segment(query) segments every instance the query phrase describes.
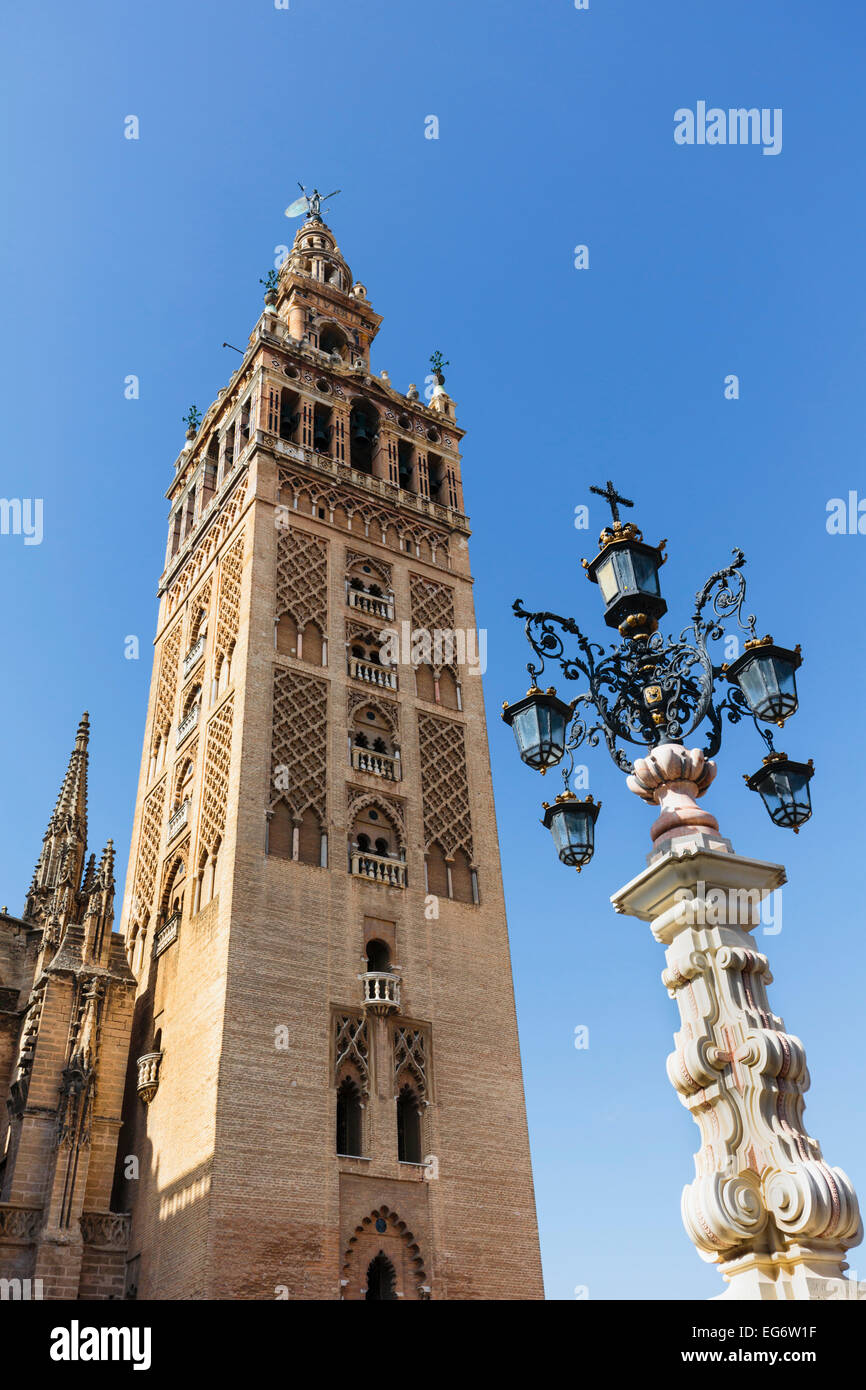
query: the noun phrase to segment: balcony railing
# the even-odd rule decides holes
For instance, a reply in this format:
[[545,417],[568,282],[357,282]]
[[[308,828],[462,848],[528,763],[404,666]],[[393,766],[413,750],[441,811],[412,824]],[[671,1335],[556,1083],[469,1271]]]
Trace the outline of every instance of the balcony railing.
[[172,915],[156,933],[154,940],[153,954],[156,958],[177,939],[181,917],[180,910]]
[[390,599],[371,595],[365,592],[349,588],[348,593],[348,602],[350,606],[368,615],[391,620],[394,614],[393,603]]
[[160,1079],[160,1069],[163,1056],[162,1050],[144,1054],[137,1059],[137,1092],[145,1104],[150,1104],[157,1092]]
[[188,651],[183,660],[183,677],[186,679],[202,657],[205,647],[205,634],[202,633]]
[[88,1211],[82,1214],[79,1223],[84,1244],[92,1248],[107,1250],[126,1250],[128,1246],[131,1221],[131,1215],[126,1213]]
[[350,874],[395,887],[404,888],[406,883],[406,864],[402,861],[353,849],[350,856]]
[[375,664],[352,657],[349,660],[349,674],[354,678],[377,686],[393,690],[397,689],[397,677],[394,671]]
[[352,747],[352,766],[357,770],[395,781],[400,780],[400,760],[391,756],[360,747]]
[[186,799],[170,817],[168,824],[168,841],[170,841],[184,829],[188,825],[189,816],[190,800]]
[[200,704],[197,703],[191,707],[178,726],[176,738],[176,745],[178,748],[186,738],[198,724],[200,713]]
[[375,1014],[383,1016],[390,1012],[399,1010],[401,977],[390,971],[388,972],[367,972],[359,977],[363,983],[364,995],[363,1002],[365,1007]]

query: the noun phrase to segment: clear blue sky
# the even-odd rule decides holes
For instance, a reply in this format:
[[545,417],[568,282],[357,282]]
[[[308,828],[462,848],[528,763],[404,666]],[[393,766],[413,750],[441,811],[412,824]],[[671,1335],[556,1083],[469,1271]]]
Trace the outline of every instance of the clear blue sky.
[[[292,230],[282,214],[300,181],[343,190],[330,219],[352,268],[385,318],[373,359],[403,390],[441,347],[466,436],[464,474],[480,624],[490,632],[486,693],[548,1297],[709,1297],[720,1285],[682,1231],[678,1205],[699,1135],[664,1075],[677,1013],[659,981],[664,955],[644,924],[613,915],[608,896],[643,866],[651,818],[600,750],[590,756],[592,791],[603,800],[595,862],[579,877],[559,866],[537,816],[548,787],[519,763],[498,707],[525,690],[524,643],[510,600],[572,613],[601,636],[597,596],[579,569],[604,516],[595,502],[589,537],[572,526],[589,484],[613,476],[638,507],[648,539],[671,538],[664,580],[674,627],[707,574],[743,546],[760,630],[804,647],[800,714],[783,736],[789,754],[816,759],[815,816],[798,838],[775,829],[739,775],[757,767],[763,748],[750,728],[730,732],[709,803],[739,850],[788,865],[782,932],[759,940],[774,966],[773,1005],[806,1044],[813,1083],[805,1117],[826,1152],[866,1192],[863,1046],[862,777],[840,740],[858,749],[865,671],[862,631],[864,536],[828,536],[826,501],[866,487],[863,459],[864,12],[854,3],[730,0],[724,7],[615,0],[521,2],[292,0],[286,12],[265,0],[71,5],[50,1],[5,15],[2,107],[5,178],[2,495],[44,498],[44,542],[0,535],[5,616],[0,901],[19,911],[82,708],[92,711],[91,823],[94,848],[113,834],[124,873],[141,744],[171,472],[190,401],[205,409],[237,363],[222,340],[243,346],[262,305],[259,280]],[[673,142],[674,110],[697,104],[783,108],[783,152],[772,158],[751,147],[680,147]],[[123,659],[126,635],[140,636],[142,660]],[[575,244],[590,246],[590,269],[573,269]],[[726,374],[739,374],[741,399],[724,400]],[[127,374],[141,377],[140,400],[123,399]],[[122,138],[128,114],[140,117],[140,140]],[[590,1027],[590,1049],[574,1050],[575,1026]],[[440,139],[424,139],[426,116],[439,117]]]

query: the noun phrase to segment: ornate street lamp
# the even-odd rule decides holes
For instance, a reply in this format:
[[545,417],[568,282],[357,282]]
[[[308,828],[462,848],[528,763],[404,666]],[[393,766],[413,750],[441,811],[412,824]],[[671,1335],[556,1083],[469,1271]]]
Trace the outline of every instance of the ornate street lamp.
[[[527,639],[542,664],[527,663],[533,684],[524,699],[503,709],[503,719],[512,726],[522,761],[543,773],[569,755],[569,764],[563,774],[567,794],[576,748],[585,741],[594,747],[603,738],[616,765],[629,774],[635,769],[619,743],[630,743],[651,749],[681,741],[706,720],[709,736],[703,755],[709,761],[722,745],[723,714],[732,724],[750,716],[771,756],[747,784],[760,792],[774,825],[798,830],[811,813],[808,778],[775,752],[772,733],[758,721],[782,724],[798,709],[795,673],[802,660],[799,646],[791,650],[757,635],[755,615],[742,616],[745,599],[744,552],[735,548],[733,563],[711,575],[697,596],[691,623],[677,638],[661,636],[657,621],[667,610],[658,579],[666,542],[647,546],[637,525],[620,521],[619,506],[633,506],[609,484],[591,490],[609,501],[614,520],[601,531],[599,554],[583,564],[589,579],[600,586],[606,624],[617,629],[622,642],[607,649],[586,638],[573,619],[548,612],[529,613],[518,599],[512,609],[524,621]],[[549,660],[557,661],[568,680],[585,680],[589,688],[569,705],[557,697],[552,686],[543,694],[536,681]],[[714,665],[707,644],[722,637],[725,619],[731,616],[747,636],[742,654],[729,664]],[[566,653],[563,633],[576,638],[576,650]],[[724,699],[716,691],[729,682]],[[542,822],[555,831],[558,820]],[[558,856],[564,863],[560,842],[556,839]]]
[[[719,1264],[733,1298],[776,1299],[857,1297],[843,1277],[846,1250],[862,1237],[856,1194],[842,1169],[830,1168],[802,1124],[803,1096],[808,1080],[804,1049],[772,1010],[766,992],[770,966],[752,935],[763,899],[786,881],[783,866],[737,855],[712,814],[696,804],[714,780],[724,724],[750,718],[768,750],[760,769],[745,780],[759,793],[774,824],[797,831],[810,816],[812,763],[795,762],[775,749],[769,723],[783,724],[798,708],[795,676],[802,655],[757,634],[754,615],[745,616],[744,553],[734,549],[732,563],[712,574],[697,595],[690,623],[676,636],[663,636],[657,624],[667,608],[658,581],[665,545],[647,546],[637,526],[620,521],[618,506],[633,506],[609,484],[592,490],[610,502],[613,522],[601,532],[599,554],[583,565],[602,595],[605,622],[621,639],[607,648],[587,638],[572,618],[513,604],[534,654],[528,695],[503,711],[523,761],[541,773],[562,762],[564,789],[552,804],[545,802],[542,823],[551,832],[560,862],[579,870],[592,859],[599,803],[578,798],[569,785],[577,747],[604,743],[632,792],[659,808],[647,867],[611,897],[616,911],[650,922],[654,936],[666,946],[665,986],[680,1006],[681,1028],[667,1066],[670,1080],[702,1131],[695,1178],[682,1195],[683,1224],[704,1259]],[[709,651],[732,619],[746,636],[742,654],[728,664],[715,664]],[[538,682],[549,661],[585,687],[570,705]],[[705,747],[687,749],[683,741],[703,724]],[[624,749],[629,743],[642,751],[632,762]]]
[[744,777],[749,788],[759,792],[774,824],[799,832],[799,827],[809,819],[812,813],[809,783],[814,771],[812,760],[805,764],[789,760],[783,752],[772,752],[763,759],[762,767],[754,774]]
[[802,661],[799,644],[793,651],[776,645],[770,636],[745,642],[744,653],[730,664],[722,667],[729,681],[736,683],[744,697],[751,713],[759,719],[783,725],[786,719],[796,712],[798,705],[795,674]]
[[543,773],[560,762],[564,754],[567,737],[567,727],[573,711],[573,705],[568,705],[557,698],[553,686],[543,693],[534,683],[524,698],[512,705],[504,701],[502,719],[511,726],[521,759],[530,767]]
[[602,803],[595,803],[591,795],[581,802],[568,788],[563,793],[557,796],[554,805],[543,802],[544,812],[542,822],[552,833],[560,861],[570,867],[575,867],[579,873],[582,867],[590,861],[594,852],[594,826]]

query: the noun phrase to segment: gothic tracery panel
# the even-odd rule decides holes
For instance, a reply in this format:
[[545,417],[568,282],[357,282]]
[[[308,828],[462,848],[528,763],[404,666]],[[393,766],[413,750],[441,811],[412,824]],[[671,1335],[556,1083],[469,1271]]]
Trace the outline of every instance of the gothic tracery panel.
[[466,766],[464,731],[461,725],[419,711],[418,718],[424,822],[425,849],[436,840],[447,856],[453,856],[457,850],[462,850],[474,864],[469,790]]
[[395,1082],[398,1086],[402,1073],[407,1070],[414,1078],[422,1097],[425,1097],[428,1089],[428,1069],[426,1039],[423,1030],[409,1026],[397,1026],[394,1030],[394,1074]]
[[342,1069],[347,1064],[355,1067],[359,1074],[363,1092],[368,1095],[370,1082],[369,1073],[369,1047],[367,1033],[367,1021],[365,1015],[339,1014],[335,1018],[335,1048],[334,1079],[336,1084],[339,1080]]
[[316,813],[323,828],[326,823],[327,716],[327,682],[292,670],[275,668],[274,681],[270,805],[282,798],[299,820],[309,807]]

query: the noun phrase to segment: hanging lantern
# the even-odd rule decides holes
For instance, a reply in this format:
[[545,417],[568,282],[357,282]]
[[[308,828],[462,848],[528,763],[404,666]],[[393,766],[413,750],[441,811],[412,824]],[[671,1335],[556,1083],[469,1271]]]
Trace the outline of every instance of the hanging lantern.
[[814,771],[812,759],[805,763],[794,762],[781,752],[773,752],[764,758],[762,767],[750,776],[744,776],[749,789],[759,792],[774,824],[780,827],[793,829],[797,834],[800,826],[810,818],[812,811],[809,783]]
[[589,580],[598,584],[605,604],[604,620],[609,626],[626,632],[647,627],[654,631],[658,620],[668,609],[660,591],[658,571],[664,560],[663,541],[657,548],[646,544],[639,529],[633,524],[616,521],[600,533],[600,553],[591,561],[583,561]]
[[594,802],[591,794],[583,802],[568,789],[557,797],[554,804],[543,803],[545,809],[542,824],[551,831],[560,861],[568,867],[575,867],[578,871],[592,859],[594,851],[594,827],[602,804]]
[[568,705],[556,696],[554,686],[543,692],[533,685],[525,697],[514,704],[503,703],[502,719],[512,728],[520,757],[530,767],[542,773],[559,763],[565,751],[567,728],[574,706]]
[[729,680],[738,686],[754,716],[767,722],[775,722],[781,727],[786,719],[796,712],[798,705],[795,674],[802,662],[799,644],[793,651],[777,646],[770,636],[746,642],[743,654],[734,661],[722,668]]

